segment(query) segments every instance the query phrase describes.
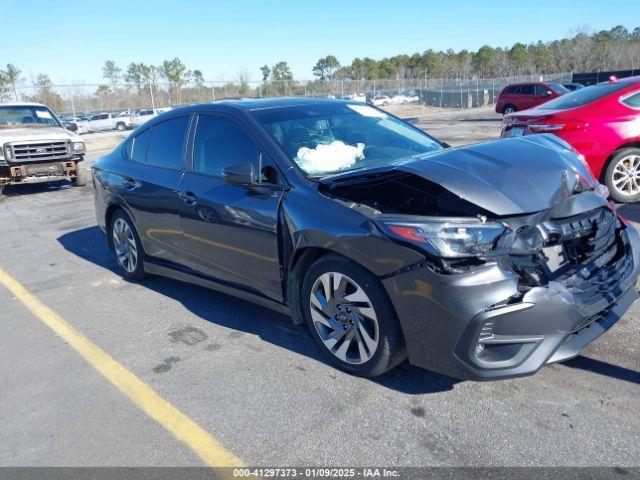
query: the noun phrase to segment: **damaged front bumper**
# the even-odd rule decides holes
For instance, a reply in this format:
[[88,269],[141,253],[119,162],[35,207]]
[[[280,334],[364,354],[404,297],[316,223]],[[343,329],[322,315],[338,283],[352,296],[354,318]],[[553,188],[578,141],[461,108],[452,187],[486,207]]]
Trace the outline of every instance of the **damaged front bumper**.
[[614,252],[603,252],[543,285],[530,287],[523,291],[521,276],[503,263],[497,262],[471,272],[452,274],[438,273],[424,265],[382,280],[395,307],[405,336],[410,364],[462,379],[485,380],[531,375],[546,364],[565,360],[576,356],[580,350],[610,328],[639,296],[634,285],[640,272],[640,238],[634,228],[622,226],[616,234],[618,238]]
[[76,178],[77,174],[77,169],[83,160],[83,156],[75,156],[71,158],[58,161],[50,161],[39,163],[32,163],[16,164],[8,163],[5,165],[0,165],[0,186],[6,185],[40,183]]

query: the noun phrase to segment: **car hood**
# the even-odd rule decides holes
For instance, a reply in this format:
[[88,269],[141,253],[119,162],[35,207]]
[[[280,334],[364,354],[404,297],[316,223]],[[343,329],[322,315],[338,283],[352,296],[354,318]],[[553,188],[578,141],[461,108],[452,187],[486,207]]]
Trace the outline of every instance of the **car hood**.
[[448,150],[405,163],[399,169],[425,178],[440,185],[456,195],[497,215],[516,215],[541,211],[552,207],[575,190],[579,180],[593,188],[596,183],[582,162],[568,144],[552,135],[546,134],[490,142]]
[[[511,216],[540,212],[556,206],[582,188],[578,188],[580,184],[589,191],[599,186],[576,153],[567,143],[550,134],[541,134],[489,142],[470,146],[448,149],[399,163],[376,171],[390,170],[413,174],[437,184],[462,199],[498,216]],[[369,175],[371,171],[363,171],[333,177],[331,181]]]
[[34,140],[66,140],[68,139],[74,141],[78,139],[77,135],[61,127],[21,127],[17,128],[0,128],[0,143],[11,142],[29,141]]

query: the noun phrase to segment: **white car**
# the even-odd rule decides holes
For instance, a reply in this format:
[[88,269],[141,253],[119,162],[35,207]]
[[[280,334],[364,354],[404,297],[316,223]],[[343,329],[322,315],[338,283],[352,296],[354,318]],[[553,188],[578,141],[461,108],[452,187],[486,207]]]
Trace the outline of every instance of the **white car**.
[[391,104],[391,98],[388,96],[384,95],[381,95],[374,97],[371,102],[372,105],[377,106],[387,106]]
[[162,108],[158,108],[154,109],[152,108],[139,110],[133,117],[132,120],[135,127],[137,127],[154,117],[170,110],[171,110],[171,107],[164,107]]
[[89,133],[90,131],[85,120],[80,120],[82,119],[75,117],[71,117],[66,123],[70,124],[74,124],[76,127],[75,133],[79,134],[80,135]]
[[101,113],[92,115],[86,123],[86,125],[90,132],[106,131],[113,130],[123,131],[134,127],[132,119],[127,115],[108,113]]

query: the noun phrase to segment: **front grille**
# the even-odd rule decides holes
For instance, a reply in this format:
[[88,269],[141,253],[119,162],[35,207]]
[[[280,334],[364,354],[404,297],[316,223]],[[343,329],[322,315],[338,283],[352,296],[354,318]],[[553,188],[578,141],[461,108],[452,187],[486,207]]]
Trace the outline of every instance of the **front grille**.
[[562,242],[569,268],[554,280],[562,285],[573,294],[579,309],[587,318],[581,328],[603,314],[603,308],[607,308],[626,291],[629,277],[634,265],[627,234],[612,212],[607,209],[599,209],[584,215],[558,222],[563,231]]
[[19,161],[42,161],[64,159],[71,157],[71,149],[69,141],[46,141],[23,143],[13,143],[9,145],[11,156],[9,160],[14,162]]

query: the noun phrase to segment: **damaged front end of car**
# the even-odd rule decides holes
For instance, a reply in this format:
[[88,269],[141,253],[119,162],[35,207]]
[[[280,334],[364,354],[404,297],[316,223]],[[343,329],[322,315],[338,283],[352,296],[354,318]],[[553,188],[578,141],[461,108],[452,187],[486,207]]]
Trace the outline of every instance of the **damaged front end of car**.
[[[520,153],[551,157],[545,168],[545,182],[528,198],[525,190],[519,196],[511,183],[504,183],[512,164],[502,162],[502,147],[480,146],[459,151],[455,165],[441,155],[422,164],[414,162],[381,172],[330,180],[321,190],[367,215],[378,228],[396,242],[423,252],[424,261],[382,279],[401,322],[411,364],[456,377],[477,380],[507,378],[532,374],[546,364],[569,359],[612,326],[638,297],[634,284],[640,271],[639,235],[619,217],[600,185],[577,164],[573,153],[544,139],[524,144]],[[471,158],[501,162],[505,173],[492,179],[491,171],[473,171]],[[500,202],[500,196],[507,197],[511,204]],[[511,181],[529,181],[520,177]]]

